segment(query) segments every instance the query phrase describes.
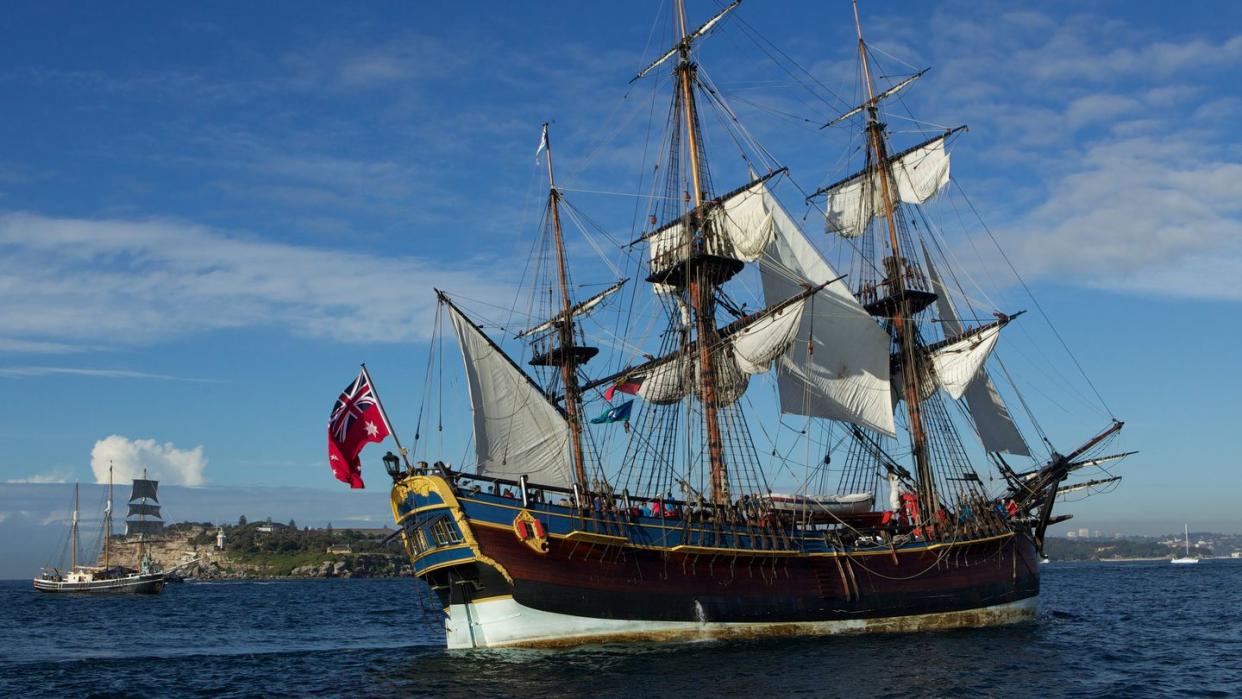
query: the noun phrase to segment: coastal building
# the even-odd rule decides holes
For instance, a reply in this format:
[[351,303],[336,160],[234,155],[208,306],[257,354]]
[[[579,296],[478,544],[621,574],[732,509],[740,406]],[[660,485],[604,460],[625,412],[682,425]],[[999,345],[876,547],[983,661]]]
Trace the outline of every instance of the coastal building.
[[224,550],[225,535],[221,526],[217,531],[216,540],[216,550]]

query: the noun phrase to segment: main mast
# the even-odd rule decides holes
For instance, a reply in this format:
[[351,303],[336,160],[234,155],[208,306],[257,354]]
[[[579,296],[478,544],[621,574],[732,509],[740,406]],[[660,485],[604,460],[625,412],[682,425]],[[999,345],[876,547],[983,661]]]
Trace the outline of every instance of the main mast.
[[569,426],[573,465],[577,481],[585,488],[589,488],[582,443],[582,426],[580,414],[580,393],[577,380],[577,363],[575,354],[572,350],[574,337],[572,307],[559,207],[559,193],[555,184],[552,153],[547,122],[543,126],[543,144],[547,151],[547,171],[549,186],[549,205],[552,221],[562,303],[562,317],[557,326],[560,346],[563,350],[560,365],[565,398],[564,403]]
[[[718,504],[726,504],[729,500],[726,466],[724,462],[715,387],[713,362],[710,339],[715,333],[713,285],[708,275],[699,270],[690,270],[688,292],[695,319],[704,416],[711,473],[712,500]],[[705,199],[702,183],[702,164],[700,158],[698,124],[692,84],[697,67],[690,60],[691,39],[686,25],[684,0],[677,0],[676,6],[680,32],[683,38],[678,47],[679,60],[676,71],[681,92],[688,139],[695,211],[702,206]],[[706,233],[703,220],[691,221],[690,250],[706,249]]]
[[890,247],[892,252],[892,264],[888,266],[888,285],[898,301],[891,318],[901,352],[903,370],[902,374],[903,392],[907,407],[909,434],[917,468],[920,505],[924,517],[930,516],[939,506],[927,446],[927,440],[922,418],[919,387],[921,367],[917,341],[906,295],[905,269],[895,217],[895,207],[886,146],[883,136],[884,125],[878,119],[878,105],[861,28],[857,0],[852,1],[858,41],[858,49],[868,97],[866,105],[868,139],[870,148],[869,156],[873,159],[878,172]]

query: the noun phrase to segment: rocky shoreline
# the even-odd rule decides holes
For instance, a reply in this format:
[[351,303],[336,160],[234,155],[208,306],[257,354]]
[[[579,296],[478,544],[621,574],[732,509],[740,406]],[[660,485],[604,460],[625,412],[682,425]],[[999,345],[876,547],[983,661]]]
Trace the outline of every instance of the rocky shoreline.
[[[199,526],[178,529],[145,544],[147,552],[157,564],[176,578],[207,580],[271,580],[280,579],[412,577],[412,571],[407,558],[399,553],[369,551],[345,553],[330,553],[306,549],[280,553],[237,553],[219,549],[214,544],[214,529]],[[110,564],[138,568],[138,543],[117,535],[112,541]]]

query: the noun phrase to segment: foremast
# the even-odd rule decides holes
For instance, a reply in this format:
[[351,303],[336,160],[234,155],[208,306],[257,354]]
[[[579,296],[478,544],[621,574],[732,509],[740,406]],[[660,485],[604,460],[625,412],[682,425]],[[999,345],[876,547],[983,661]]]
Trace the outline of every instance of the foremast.
[[895,218],[895,203],[890,179],[889,160],[883,132],[884,124],[878,119],[878,102],[870,69],[866,46],[862,33],[857,0],[852,3],[858,42],[858,51],[868,98],[864,105],[866,114],[868,143],[868,169],[873,166],[878,172],[892,262],[888,267],[887,285],[897,302],[893,307],[891,319],[905,369],[901,376],[903,396],[906,402],[911,449],[916,462],[920,507],[924,513],[935,512],[939,505],[927,445],[927,438],[921,414],[920,374],[923,370],[917,337],[914,331],[912,310],[907,296],[905,266]]
[[577,369],[581,354],[572,351],[574,340],[573,301],[570,294],[568,272],[560,214],[560,195],[555,182],[552,151],[547,123],[543,123],[542,147],[546,149],[547,171],[549,187],[548,208],[551,216],[562,306],[561,318],[556,322],[557,334],[561,350],[559,363],[564,392],[564,404],[569,430],[572,463],[577,481],[583,488],[589,488],[582,439],[581,394],[578,384]]

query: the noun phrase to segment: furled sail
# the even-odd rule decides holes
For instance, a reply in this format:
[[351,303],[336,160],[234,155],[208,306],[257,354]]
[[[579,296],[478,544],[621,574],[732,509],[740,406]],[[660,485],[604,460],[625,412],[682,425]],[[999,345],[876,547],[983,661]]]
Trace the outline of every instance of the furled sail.
[[[746,390],[751,375],[767,372],[773,362],[788,349],[793,340],[808,302],[805,298],[792,301],[728,334],[712,349],[715,371],[716,405],[727,405],[736,401]],[[636,394],[650,403],[669,404],[680,401],[693,389],[696,395],[702,397],[702,382],[695,348],[691,347],[689,351],[679,350],[672,356],[659,359],[623,374],[625,381],[641,382]]]
[[640,397],[649,402],[660,405],[676,403],[685,397],[689,392],[693,370],[690,358],[685,355],[679,355],[671,360],[655,366],[644,374],[637,374],[632,377],[642,379],[642,383],[637,393]]
[[[891,176],[890,182],[895,188],[895,197],[904,203],[921,204],[932,198],[949,182],[950,172],[949,157],[945,149],[946,134],[889,160]],[[884,215],[886,209],[879,172],[875,170],[857,174],[827,189],[827,223],[829,230],[848,238],[861,236],[874,216]]]
[[789,348],[800,326],[802,317],[808,301],[804,299],[789,305],[757,321],[729,338],[733,351],[733,359],[739,369],[747,374],[756,374],[765,373],[774,361]]
[[461,347],[473,412],[477,470],[480,475],[515,479],[524,474],[538,484],[568,487],[573,484],[573,471],[569,448],[569,425],[560,410],[551,403],[537,385],[474,324],[449,302],[448,307]]
[[[781,410],[786,413],[845,421],[892,435],[896,433],[889,387],[889,349],[891,340],[841,281],[834,281],[808,300],[789,351],[779,358],[778,381]],[[807,284],[823,284],[839,278],[767,188],[762,186],[758,200],[772,219],[773,239],[759,260],[764,296],[769,302],[796,294]]]
[[[727,406],[737,401],[745,392],[749,384],[749,374],[742,371],[732,359],[728,342],[713,348],[713,358],[712,365],[715,379],[713,383],[715,403],[718,406]],[[702,380],[701,365],[695,361],[695,393],[701,402],[704,398],[704,381]]]
[[148,504],[128,504],[128,516],[145,516],[160,517],[160,506]]
[[[1017,427],[1010,412],[984,367],[968,386],[963,394],[972,420],[985,450],[992,452],[1003,452],[1019,456],[1031,456],[1030,449]],[[942,281],[925,247],[923,251],[927,267],[928,275],[937,294],[937,310],[945,334],[950,336],[962,333],[962,327],[947,288]]]
[[132,491],[129,500],[132,501],[142,499],[148,499],[158,503],[157,493],[158,481],[143,479],[133,479]]
[[[666,269],[688,259],[694,245],[702,245],[694,251],[736,259],[743,262],[752,262],[759,258],[772,241],[775,233],[772,217],[764,203],[765,182],[785,170],[778,170],[756,179],[746,185],[704,205],[701,210],[706,221],[704,225],[705,234],[700,244],[696,242],[684,219],[675,221],[647,235],[652,270]],[[658,293],[670,293],[675,289],[671,285],[656,283],[652,288]]]
[[[584,316],[588,314],[614,293],[620,290],[627,280],[622,280],[617,283],[572,307],[568,312],[571,318]],[[551,319],[518,333],[515,337],[520,338],[547,330],[562,322],[565,316],[565,312],[561,312]]]

